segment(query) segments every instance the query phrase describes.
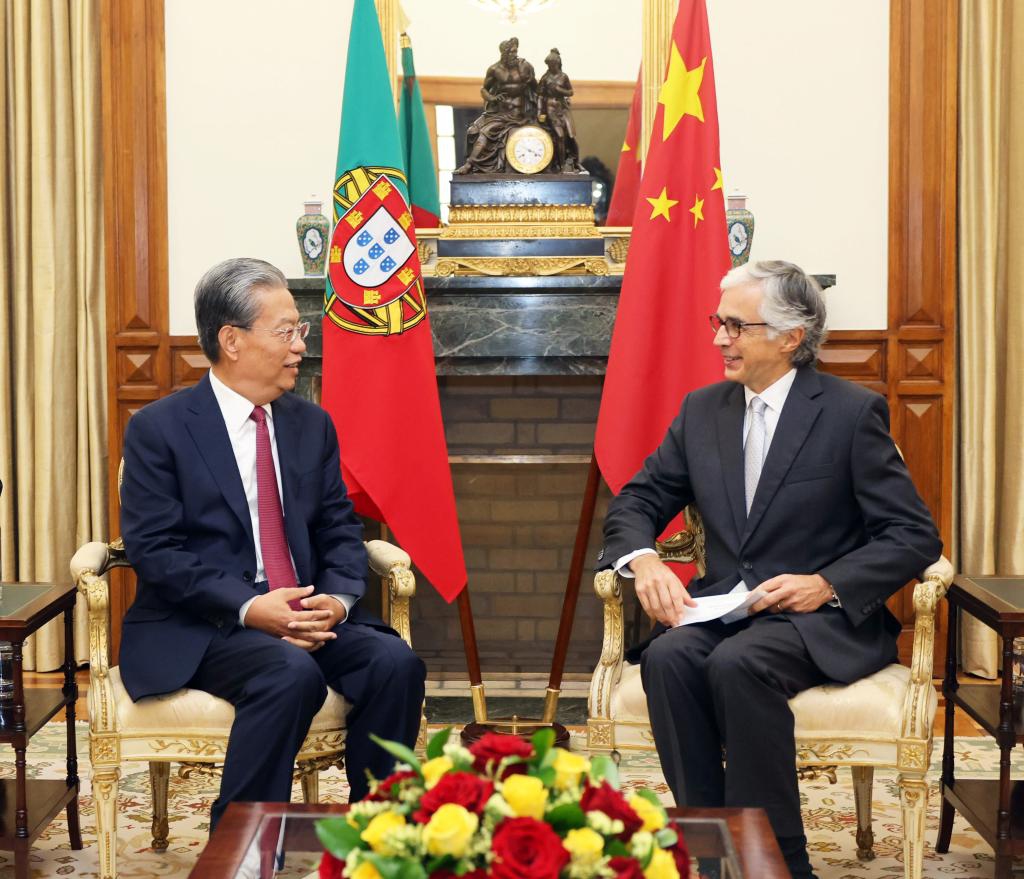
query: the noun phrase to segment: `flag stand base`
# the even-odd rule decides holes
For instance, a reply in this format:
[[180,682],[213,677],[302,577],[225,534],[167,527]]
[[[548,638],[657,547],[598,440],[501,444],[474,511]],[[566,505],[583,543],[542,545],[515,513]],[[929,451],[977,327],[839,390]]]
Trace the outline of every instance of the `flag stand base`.
[[540,719],[520,717],[514,714],[511,718],[494,718],[481,722],[473,722],[465,726],[459,735],[464,746],[471,745],[488,733],[492,733],[517,736],[527,741],[540,729],[550,728],[555,731],[555,745],[569,750],[570,733],[560,722],[549,723]]

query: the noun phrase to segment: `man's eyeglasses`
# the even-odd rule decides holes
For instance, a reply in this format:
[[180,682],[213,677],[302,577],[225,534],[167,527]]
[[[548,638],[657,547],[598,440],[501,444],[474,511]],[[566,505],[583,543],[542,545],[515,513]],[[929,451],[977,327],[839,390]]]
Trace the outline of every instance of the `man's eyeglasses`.
[[311,326],[309,322],[303,322],[296,325],[274,329],[253,326],[249,327],[241,325],[230,325],[236,328],[247,331],[258,330],[276,336],[283,344],[292,345],[299,339],[304,340],[307,338]]
[[770,324],[763,322],[746,322],[731,318],[722,319],[716,313],[709,316],[710,324],[716,335],[723,326],[728,337],[732,339],[737,339],[746,330],[751,327],[770,326]]

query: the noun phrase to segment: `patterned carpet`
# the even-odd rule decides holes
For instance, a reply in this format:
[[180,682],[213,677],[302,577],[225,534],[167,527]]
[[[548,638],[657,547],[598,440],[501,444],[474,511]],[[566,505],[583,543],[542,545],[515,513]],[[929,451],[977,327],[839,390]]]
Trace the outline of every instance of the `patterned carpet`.
[[[848,773],[843,772],[835,786],[824,780],[802,783],[801,788],[812,863],[820,879],[879,879],[902,876],[902,834],[895,776],[890,773],[876,773],[874,791],[875,860],[864,864],[855,858],[853,796]],[[144,764],[127,764],[122,777],[119,807],[119,874],[123,877],[186,877],[206,842],[208,811],[217,790],[208,778],[181,779],[172,771],[170,786],[170,847],[164,855],[150,850],[150,808],[148,774]],[[90,877],[98,874],[88,760],[81,758],[83,785],[81,802],[84,851],[70,851],[63,812],[38,839],[32,851],[32,877]],[[924,871],[925,877],[955,877],[959,879],[986,879],[993,875],[994,864],[991,849],[957,816],[950,853],[941,856],[927,849]],[[64,725],[52,723],[32,739],[28,759],[31,775],[43,778],[64,777]],[[981,738],[956,739],[956,758],[959,777],[997,777],[999,752],[992,740]],[[624,755],[621,771],[627,786],[649,786],[670,800],[654,753]],[[345,802],[348,787],[334,770],[321,776],[321,795],[325,801]],[[934,757],[927,838],[930,846],[935,840],[938,810],[937,790],[939,746]],[[0,877],[13,876],[13,855],[0,852]],[[88,755],[86,724],[79,723],[79,756]],[[0,763],[0,775],[13,777],[13,759]],[[1014,768],[1024,771],[1024,758],[1015,750]],[[301,798],[297,787],[293,798]]]

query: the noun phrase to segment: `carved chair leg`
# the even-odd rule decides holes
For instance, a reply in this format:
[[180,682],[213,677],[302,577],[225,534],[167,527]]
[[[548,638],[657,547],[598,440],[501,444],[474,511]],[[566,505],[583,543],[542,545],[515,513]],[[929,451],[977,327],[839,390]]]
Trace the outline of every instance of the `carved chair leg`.
[[152,826],[152,847],[154,851],[162,852],[168,848],[168,788],[170,769],[170,763],[159,761],[149,761],[149,768],[153,811]]
[[925,840],[925,823],[928,786],[922,773],[899,773],[898,778],[903,820],[904,844],[904,871],[905,879],[921,879],[922,875]]
[[94,801],[96,826],[99,857],[100,879],[116,879],[117,819],[117,806],[120,771],[118,765],[95,767],[92,776],[92,788]]
[[873,766],[851,766],[851,772],[853,779],[855,805],[857,821],[856,839],[857,847],[857,858],[862,861],[872,860],[875,856],[873,849],[872,806]]
[[302,761],[298,763],[298,767],[304,802],[309,803],[315,803],[319,802],[319,770],[316,761]]
[[425,702],[424,704],[424,712],[421,713],[421,719],[415,747],[416,752],[424,755],[428,742],[427,720],[425,714]]

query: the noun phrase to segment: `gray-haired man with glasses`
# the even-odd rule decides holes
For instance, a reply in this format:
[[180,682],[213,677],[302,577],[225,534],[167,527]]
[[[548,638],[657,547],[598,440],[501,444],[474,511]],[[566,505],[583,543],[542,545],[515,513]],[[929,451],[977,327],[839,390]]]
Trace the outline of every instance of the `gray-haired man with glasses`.
[[120,656],[122,679],[133,700],[190,686],[226,699],[236,707],[219,794],[211,813],[211,829],[231,801],[287,801],[291,793],[294,758],[330,686],[348,699],[346,765],[353,801],[367,794],[366,770],[383,779],[394,765],[391,757],[369,740],[370,733],[415,744],[424,689],[425,666],[392,629],[359,607],[368,572],[361,525],[342,484],[338,440],[328,414],[293,394],[307,334],[281,271],[258,259],[232,259],[210,268],[195,288],[195,311],[200,343],[212,367],[197,385],[148,405],[131,417],[125,432],[121,522],[126,551],[139,577],[136,599],[125,615]]
[[[765,808],[794,878],[812,876],[799,807],[793,719],[787,700],[801,691],[829,681],[851,682],[895,661],[899,625],[884,601],[941,555],[941,540],[889,433],[889,411],[883,396],[814,369],[826,324],[825,302],[815,281],[790,262],[772,261],[739,266],[724,277],[718,311],[709,317],[727,380],[688,394],[661,445],[609,506],[601,561],[635,580],[637,597],[657,624],[650,638],[630,652],[639,661],[658,753],[677,804],[699,807],[748,806]],[[707,571],[686,586],[657,558],[653,542],[685,505],[698,507],[706,530]],[[759,588],[765,593],[741,620],[685,624],[691,598]]]

